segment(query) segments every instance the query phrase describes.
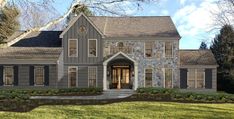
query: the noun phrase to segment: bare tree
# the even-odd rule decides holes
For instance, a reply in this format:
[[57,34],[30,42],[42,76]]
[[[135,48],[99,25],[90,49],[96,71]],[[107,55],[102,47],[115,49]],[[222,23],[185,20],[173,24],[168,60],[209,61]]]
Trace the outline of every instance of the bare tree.
[[[123,16],[126,15],[126,9],[137,9],[137,10],[141,9],[141,5],[144,3],[149,3],[156,2],[159,0],[72,0],[70,6],[66,12],[62,15],[57,15],[58,17],[52,19],[46,23],[45,23],[41,25],[40,26],[36,25],[31,28],[30,28],[24,33],[11,42],[8,43],[8,47],[9,46],[13,44],[22,38],[34,31],[37,31],[46,30],[62,21],[72,12],[73,8],[79,5],[79,7],[83,7],[85,6],[92,10],[95,14],[100,14],[98,15],[106,14],[115,15],[119,15]],[[26,0],[0,0],[0,3],[1,7],[7,4],[15,5],[16,6],[25,11],[21,14],[26,15],[22,17],[28,17],[26,16],[31,15],[29,8],[34,5],[34,7],[37,11],[40,7],[48,11],[47,12],[59,14],[57,9],[53,7],[54,0],[40,0],[36,1]],[[68,1],[64,0],[64,3]]]
[[215,16],[215,25],[221,27],[225,25],[234,25],[234,0],[218,0],[217,5],[219,9],[214,13],[213,13]]

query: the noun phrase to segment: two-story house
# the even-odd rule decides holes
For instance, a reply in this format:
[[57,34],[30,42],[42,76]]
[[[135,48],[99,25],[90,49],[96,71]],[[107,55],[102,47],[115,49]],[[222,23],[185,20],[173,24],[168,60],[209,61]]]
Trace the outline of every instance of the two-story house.
[[131,89],[135,90],[139,87],[154,87],[175,88],[199,90],[211,90],[216,91],[216,73],[217,64],[210,50],[179,50],[179,44],[180,36],[173,22],[169,16],[129,17],[118,17],[96,16],[88,17],[81,13],[79,16],[75,17],[63,31],[49,31],[33,32],[20,39],[15,38],[24,32],[17,32],[8,40],[12,44],[5,48],[0,48],[0,87],[37,87],[41,88],[48,87],[60,88],[73,87],[101,87],[105,90],[114,89]]

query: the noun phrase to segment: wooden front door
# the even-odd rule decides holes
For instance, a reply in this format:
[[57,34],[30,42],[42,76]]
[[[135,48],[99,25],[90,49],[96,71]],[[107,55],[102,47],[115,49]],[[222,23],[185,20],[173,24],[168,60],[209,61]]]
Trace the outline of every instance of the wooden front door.
[[130,67],[128,66],[114,66],[112,69],[112,75],[110,87],[112,89],[127,89],[131,88],[130,79]]

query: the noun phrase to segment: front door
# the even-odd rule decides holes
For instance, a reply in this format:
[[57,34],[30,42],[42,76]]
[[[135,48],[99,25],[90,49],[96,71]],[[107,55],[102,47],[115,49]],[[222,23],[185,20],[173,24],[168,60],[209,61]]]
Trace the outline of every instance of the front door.
[[113,89],[127,89],[131,88],[130,79],[130,67],[128,66],[113,66],[112,69],[112,77],[111,77],[112,79],[110,84],[110,88]]

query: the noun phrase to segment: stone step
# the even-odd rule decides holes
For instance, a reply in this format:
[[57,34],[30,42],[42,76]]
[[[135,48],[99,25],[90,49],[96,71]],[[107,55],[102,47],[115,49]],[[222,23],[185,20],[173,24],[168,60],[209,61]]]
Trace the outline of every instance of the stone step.
[[111,90],[107,90],[103,92],[104,95],[113,96],[122,96],[131,95],[135,93],[135,91],[134,90],[124,89],[109,89]]

